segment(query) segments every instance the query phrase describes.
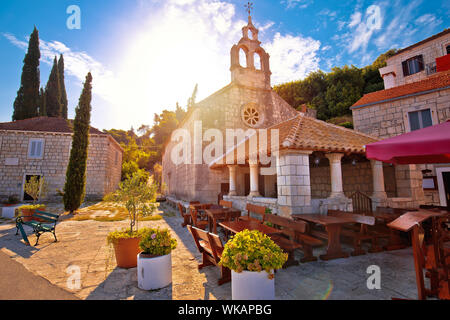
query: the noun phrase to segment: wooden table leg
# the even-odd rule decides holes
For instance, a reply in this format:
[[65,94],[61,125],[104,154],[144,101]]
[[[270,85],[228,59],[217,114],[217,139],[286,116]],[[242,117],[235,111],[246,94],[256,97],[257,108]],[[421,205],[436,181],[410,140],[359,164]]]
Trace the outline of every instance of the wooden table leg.
[[391,229],[390,230],[388,244],[383,248],[388,251],[397,250],[403,249],[407,247],[407,246],[401,236],[399,231]]
[[216,234],[217,234],[217,221],[214,217],[212,220],[213,226],[213,233]]
[[341,258],[345,258],[349,257],[349,253],[343,252],[341,247],[340,238],[340,234],[341,226],[339,225],[327,225],[326,228],[328,235],[328,246],[326,255],[322,255],[319,257],[323,260],[327,260]]

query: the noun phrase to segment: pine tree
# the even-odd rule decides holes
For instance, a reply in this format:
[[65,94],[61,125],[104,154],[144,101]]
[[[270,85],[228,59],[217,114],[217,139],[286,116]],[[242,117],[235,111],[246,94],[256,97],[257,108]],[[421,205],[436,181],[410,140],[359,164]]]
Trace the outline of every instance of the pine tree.
[[196,98],[198,90],[198,84],[196,84],[194,88],[193,92],[191,96],[188,100],[187,105],[187,109],[188,113],[190,111],[193,106],[194,108],[194,106],[196,102]]
[[88,152],[89,138],[90,123],[91,103],[92,77],[90,73],[88,73],[81,96],[80,96],[78,105],[75,110],[76,115],[73,124],[73,129],[72,146],[70,154],[70,158],[66,173],[66,180],[64,188],[64,202],[65,210],[69,211],[72,213],[80,207],[84,200],[86,180],[86,172]]
[[53,66],[45,90],[46,111],[48,117],[61,117],[62,115],[61,96],[61,92],[59,76],[57,59],[55,55]]
[[61,97],[62,117],[65,119],[69,118],[68,117],[68,103],[66,90],[65,86],[64,67],[64,59],[62,53],[58,62],[59,79],[60,83]]
[[45,92],[43,88],[40,89],[39,102],[39,116],[47,116],[46,107],[45,96]]
[[39,33],[35,26],[34,29],[30,37],[27,54],[25,55],[21,78],[21,85],[18,91],[17,96],[14,102],[14,110],[12,118],[13,121],[36,117],[38,114],[39,92],[40,84],[40,78],[39,61],[40,57],[39,42]]

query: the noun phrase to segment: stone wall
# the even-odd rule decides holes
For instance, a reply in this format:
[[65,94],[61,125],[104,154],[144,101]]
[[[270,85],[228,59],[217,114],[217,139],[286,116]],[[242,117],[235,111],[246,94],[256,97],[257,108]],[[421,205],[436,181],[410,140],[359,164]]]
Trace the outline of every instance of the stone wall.
[[[47,198],[57,198],[57,190],[63,190],[65,181],[66,170],[69,160],[72,138],[70,134],[35,132],[0,131],[0,197],[4,198],[14,194],[21,199],[23,195],[23,186],[26,175],[43,175],[49,186],[49,193]],[[88,153],[86,187],[86,196],[98,198],[115,189],[119,183],[122,161],[122,150],[114,140],[106,135],[91,135]],[[28,152],[29,139],[44,139],[44,151],[42,159],[28,159]],[[115,156],[118,151],[118,158],[116,163]]]
[[[342,163],[343,189],[346,197],[350,197],[356,190],[370,196],[373,191],[373,178],[371,166],[369,161],[364,162],[357,162],[355,166],[347,163]],[[311,184],[311,194],[313,199],[324,199],[330,196],[331,190],[331,183],[330,166],[322,165],[318,167],[310,166]]]

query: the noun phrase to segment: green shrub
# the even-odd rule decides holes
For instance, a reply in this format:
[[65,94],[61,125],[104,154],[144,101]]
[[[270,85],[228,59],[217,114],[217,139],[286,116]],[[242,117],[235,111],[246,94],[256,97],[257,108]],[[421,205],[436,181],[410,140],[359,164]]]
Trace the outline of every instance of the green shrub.
[[177,241],[171,235],[169,229],[158,229],[144,228],[141,230],[144,230],[143,235],[139,244],[140,248],[142,249],[144,254],[148,254],[158,256],[163,256],[168,254],[177,247]]
[[20,210],[44,210],[46,207],[46,205],[38,204],[36,205],[23,205],[18,208]]
[[280,247],[273,242],[268,236],[256,230],[250,231],[246,229],[232,237],[226,244],[221,258],[220,265],[226,267],[239,273],[245,270],[259,272],[264,270],[269,274],[269,278],[273,278],[272,270],[278,269],[282,268],[288,257],[288,255],[282,251]]
[[121,229],[123,230],[118,230],[111,232],[107,235],[107,242],[108,244],[112,244],[117,243],[118,240],[121,239],[137,238],[142,237],[145,231],[145,229],[143,229],[136,231],[131,232],[130,229]]

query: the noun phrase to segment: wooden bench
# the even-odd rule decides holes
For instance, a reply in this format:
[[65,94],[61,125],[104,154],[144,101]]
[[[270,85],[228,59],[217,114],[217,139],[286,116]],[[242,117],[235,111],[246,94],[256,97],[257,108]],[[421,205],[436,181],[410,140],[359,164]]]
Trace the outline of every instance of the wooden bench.
[[[265,220],[266,211],[266,207],[252,204],[247,204],[246,206],[247,216],[243,216],[239,217],[239,220],[252,221],[264,222]],[[257,214],[257,215],[261,216],[261,219],[251,217],[251,213]]]
[[358,214],[340,211],[338,210],[329,210],[327,215],[338,217],[350,218],[360,225],[359,230],[355,230],[346,228],[342,228],[341,232],[341,236],[347,237],[352,239],[353,243],[353,252],[350,254],[353,256],[363,255],[367,253],[361,247],[363,241],[370,240],[371,242],[371,247],[369,251],[370,253],[383,251],[381,247],[377,243],[377,237],[373,232],[369,232],[367,228],[368,225],[372,226],[375,225],[375,217],[371,216],[366,216]]
[[298,265],[298,261],[294,260],[294,250],[299,249],[303,250],[304,257],[299,261],[303,262],[316,261],[318,257],[313,257],[312,248],[323,244],[321,240],[315,238],[309,235],[305,234],[307,230],[307,223],[302,221],[296,221],[286,218],[271,214],[265,214],[266,222],[268,222],[282,230],[282,234],[275,234],[270,236],[273,241],[288,253],[288,259],[283,268],[293,265]]
[[16,219],[16,236],[20,232],[24,241],[28,245],[30,245],[28,238],[23,228],[24,225],[29,226],[33,228],[33,232],[37,238],[36,242],[34,246],[38,245],[39,238],[43,233],[49,232],[53,233],[56,243],[57,241],[56,232],[55,230],[59,215],[54,214],[37,210],[34,212],[32,216],[23,217],[25,216],[19,215]]
[[227,268],[219,265],[220,259],[221,259],[224,248],[219,236],[205,231],[190,225],[187,226],[187,227],[192,235],[197,248],[202,255],[202,263],[197,266],[199,270],[207,266],[215,265],[220,268],[221,273],[221,277],[218,281],[218,285],[221,285],[227,282],[231,281],[231,271]]

